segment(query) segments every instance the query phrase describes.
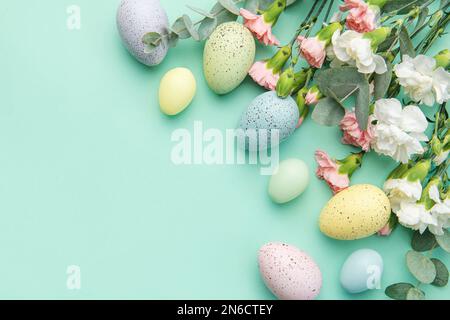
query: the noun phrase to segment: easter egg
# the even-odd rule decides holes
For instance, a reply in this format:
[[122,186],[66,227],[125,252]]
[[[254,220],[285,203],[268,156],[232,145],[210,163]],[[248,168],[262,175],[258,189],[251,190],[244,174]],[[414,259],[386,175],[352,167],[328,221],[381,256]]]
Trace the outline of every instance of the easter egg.
[[261,277],[266,285],[277,298],[284,300],[313,300],[319,295],[322,284],[322,275],[318,266],[308,254],[291,245],[280,243],[270,243],[265,245],[260,249],[258,258]]
[[162,7],[159,0],[122,0],[117,11],[117,27],[123,43],[129,52],[140,62],[148,66],[158,65],[165,57],[169,49],[167,38],[163,38],[160,45],[153,51],[149,53],[145,53],[145,46],[142,39],[145,34],[151,32],[156,32],[163,35],[168,33],[169,26],[168,18],[165,11]]
[[167,115],[176,115],[181,112],[191,103],[196,91],[196,84],[195,77],[189,69],[185,68],[176,68],[167,72],[161,80],[159,90],[159,102],[161,111]]
[[[284,99],[278,97],[275,91],[271,91],[262,94],[255,98],[250,104],[246,111],[242,115],[238,128],[237,134],[240,138],[240,141],[245,140],[245,148],[252,151],[263,150],[270,148],[277,145],[292,135],[296,128],[299,117],[299,112],[296,102],[290,96]],[[277,141],[272,141],[272,135],[278,132]]]
[[390,217],[391,209],[389,200],[382,190],[372,185],[365,184],[352,186],[338,193],[326,204],[321,213],[319,221],[320,229],[323,233],[332,238],[340,240],[354,240],[364,238],[372,235],[386,225]]
[[256,48],[254,40],[249,30],[239,23],[235,22],[228,22],[219,25],[206,42],[204,50],[203,65],[205,78],[210,88],[217,94],[225,94],[230,92],[240,85],[245,78],[254,61]]
[[309,170],[306,164],[301,159],[289,159],[281,162],[275,172],[270,179],[268,191],[271,198],[274,202],[281,204],[286,203],[296,198],[302,194],[308,186],[310,178],[309,175]]
[[350,293],[358,293],[374,289],[379,289],[380,287],[381,279],[383,271],[383,260],[379,253],[370,249],[362,249],[354,252],[347,258],[341,269],[340,281],[343,288]]

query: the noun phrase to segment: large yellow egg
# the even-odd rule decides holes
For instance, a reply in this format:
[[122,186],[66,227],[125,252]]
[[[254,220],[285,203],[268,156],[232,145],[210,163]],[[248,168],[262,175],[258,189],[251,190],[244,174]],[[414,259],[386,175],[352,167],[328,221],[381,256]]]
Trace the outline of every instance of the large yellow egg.
[[388,223],[391,212],[390,201],[382,190],[372,185],[364,184],[352,186],[336,194],[326,205],[321,212],[319,224],[322,232],[329,237],[340,240],[354,240],[364,238],[372,235],[381,229]]
[[161,80],[159,91],[159,102],[161,111],[167,115],[176,115],[183,111],[191,102],[194,97],[196,90],[196,81],[194,76],[190,70],[186,68],[176,68],[167,72]]

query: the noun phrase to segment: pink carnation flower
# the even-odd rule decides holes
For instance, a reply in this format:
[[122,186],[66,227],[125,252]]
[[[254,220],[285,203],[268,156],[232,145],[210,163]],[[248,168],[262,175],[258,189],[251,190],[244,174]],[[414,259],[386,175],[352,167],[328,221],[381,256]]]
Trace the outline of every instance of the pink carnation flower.
[[386,237],[390,235],[391,234],[393,230],[390,225],[390,222],[388,222],[382,229],[377,232],[377,235],[380,236]]
[[372,127],[369,118],[369,124],[367,130],[361,130],[357,121],[355,112],[346,112],[344,117],[340,123],[340,127],[343,133],[342,143],[359,147],[363,150],[367,152],[370,150],[370,146],[373,139]]
[[273,73],[273,69],[269,69],[267,66],[267,62],[261,61],[257,61],[259,62],[255,62],[249,71],[249,74],[255,82],[269,90],[275,90],[278,81],[280,76],[279,73]]
[[320,41],[317,37],[311,38],[306,38],[303,36],[298,36],[297,40],[299,44],[299,49],[300,53],[307,61],[310,65],[317,68],[321,68],[325,60],[326,56],[326,44],[324,41]]
[[268,23],[264,21],[264,17],[261,15],[257,15],[245,9],[240,9],[240,14],[244,19],[244,26],[248,28],[260,42],[266,45],[275,45],[279,46],[280,44],[276,37],[272,33],[272,24]]
[[339,165],[336,161],[331,159],[328,154],[319,150],[315,152],[315,156],[318,166],[316,173],[317,177],[325,181],[329,186],[335,194],[349,187],[350,181],[348,174],[339,174]]
[[308,105],[314,105],[318,103],[319,99],[319,93],[317,92],[313,92],[309,91],[306,95],[305,99],[305,103]]
[[362,0],[345,0],[345,3],[340,8],[341,11],[350,11],[346,19],[346,24],[349,29],[360,33],[364,33],[372,31],[376,29],[377,27],[379,15],[379,11],[378,7],[374,6],[370,6]]

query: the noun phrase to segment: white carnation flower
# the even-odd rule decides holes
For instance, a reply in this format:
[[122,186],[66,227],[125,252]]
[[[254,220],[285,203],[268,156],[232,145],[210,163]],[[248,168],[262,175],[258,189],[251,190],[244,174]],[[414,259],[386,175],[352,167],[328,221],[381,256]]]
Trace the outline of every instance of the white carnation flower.
[[436,63],[435,59],[424,55],[419,55],[414,58],[404,55],[401,63],[397,64],[394,68],[395,73],[399,81],[400,85],[404,88],[405,92],[412,100],[429,106],[433,106],[435,102],[441,104],[450,98],[450,74],[444,68],[440,67],[436,69]]
[[402,202],[400,206],[400,210],[396,213],[399,220],[399,223],[406,227],[410,228],[414,230],[419,230],[420,233],[422,233],[431,226],[437,226],[437,221],[435,217],[433,217],[430,211],[426,210],[424,204],[420,203],[416,203]]
[[444,201],[441,200],[439,191],[437,186],[435,185],[430,188],[429,194],[430,198],[436,203],[431,210],[431,213],[437,224],[435,225],[429,225],[429,231],[436,235],[443,235],[444,233],[443,229],[450,228],[450,199],[447,199]]
[[374,138],[372,143],[372,147],[377,153],[387,155],[400,162],[407,163],[412,155],[417,154],[421,154],[425,151],[420,141],[427,141],[428,139],[424,133],[428,126],[426,118],[420,109],[416,106],[408,106],[403,109],[400,102],[396,99],[380,99],[375,104],[374,118],[377,122],[373,127],[373,132]]
[[365,74],[370,74],[374,72],[381,75],[387,71],[387,66],[385,60],[380,55],[374,54],[371,44],[371,40],[364,38],[364,35],[355,31],[350,30],[340,34],[339,30],[332,35],[332,42],[334,54],[337,59],[350,65],[357,67],[359,72]]
[[397,213],[400,209],[401,203],[415,203],[421,198],[422,190],[422,186],[419,180],[412,182],[405,178],[401,178],[399,179],[390,179],[386,181],[383,188],[389,199],[391,204],[392,212]]

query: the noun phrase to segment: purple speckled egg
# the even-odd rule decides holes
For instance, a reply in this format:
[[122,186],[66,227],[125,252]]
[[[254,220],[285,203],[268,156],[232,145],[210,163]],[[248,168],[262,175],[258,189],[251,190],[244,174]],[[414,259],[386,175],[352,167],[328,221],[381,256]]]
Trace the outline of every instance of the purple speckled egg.
[[262,278],[266,285],[276,297],[282,300],[313,300],[319,295],[322,284],[322,275],[318,266],[311,257],[294,246],[282,243],[270,243],[265,245],[260,249],[258,258],[259,262],[259,268]]
[[145,53],[145,46],[142,40],[143,36],[149,32],[157,32],[161,34],[167,34],[169,27],[168,17],[165,11],[162,7],[159,0],[122,0],[117,11],[117,27],[121,38],[128,51],[140,62],[148,66],[158,65],[165,57],[169,49],[167,38],[163,38],[160,46],[150,53]]

